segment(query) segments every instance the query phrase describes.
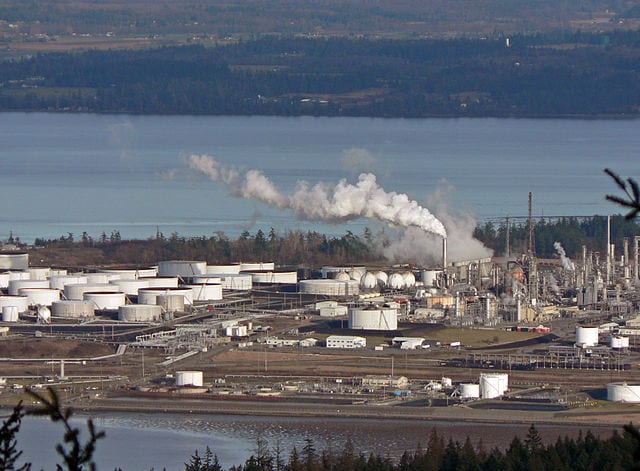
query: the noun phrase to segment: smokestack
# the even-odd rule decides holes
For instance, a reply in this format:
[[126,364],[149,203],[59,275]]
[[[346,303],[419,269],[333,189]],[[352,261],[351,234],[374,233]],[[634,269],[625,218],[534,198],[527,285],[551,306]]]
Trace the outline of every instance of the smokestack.
[[446,274],[447,264],[447,238],[443,236],[442,255],[442,261],[443,269]]

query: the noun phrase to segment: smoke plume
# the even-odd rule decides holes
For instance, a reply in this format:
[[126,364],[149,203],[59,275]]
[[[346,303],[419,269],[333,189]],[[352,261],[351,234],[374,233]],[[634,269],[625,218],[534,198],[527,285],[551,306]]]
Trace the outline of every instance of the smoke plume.
[[566,252],[559,241],[554,242],[554,247],[556,251],[560,257],[561,262],[564,269],[570,271],[575,271],[575,264],[571,261],[569,257],[566,256]]
[[418,228],[423,232],[443,237],[448,236],[444,225],[428,210],[406,195],[393,192],[387,192],[376,182],[376,176],[370,173],[362,173],[354,185],[343,179],[334,185],[319,183],[312,186],[304,181],[299,181],[294,192],[286,195],[278,189],[270,179],[257,169],[244,172],[223,165],[210,156],[204,155],[192,155],[185,160],[191,168],[207,175],[212,181],[224,183],[235,196],[257,200],[282,209],[290,209],[298,218],[312,221],[343,222],[361,217],[376,219],[392,225]]

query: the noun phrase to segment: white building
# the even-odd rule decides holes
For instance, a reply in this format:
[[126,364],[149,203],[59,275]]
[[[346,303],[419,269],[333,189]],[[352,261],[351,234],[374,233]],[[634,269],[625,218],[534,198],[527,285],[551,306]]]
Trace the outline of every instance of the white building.
[[347,336],[333,335],[326,338],[326,347],[329,348],[346,348],[344,349],[362,348],[366,347],[366,338],[357,336]]

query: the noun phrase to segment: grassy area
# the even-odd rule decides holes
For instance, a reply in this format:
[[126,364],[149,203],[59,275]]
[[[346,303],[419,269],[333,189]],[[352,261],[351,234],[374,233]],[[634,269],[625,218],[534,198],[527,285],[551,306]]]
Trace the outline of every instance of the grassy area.
[[436,340],[444,344],[458,341],[467,346],[479,347],[483,347],[527,340],[542,335],[538,333],[532,333],[514,332],[495,329],[474,329],[466,328],[462,329],[458,328],[438,327],[440,328],[418,329],[413,329],[404,335],[415,337],[424,337],[427,339]]

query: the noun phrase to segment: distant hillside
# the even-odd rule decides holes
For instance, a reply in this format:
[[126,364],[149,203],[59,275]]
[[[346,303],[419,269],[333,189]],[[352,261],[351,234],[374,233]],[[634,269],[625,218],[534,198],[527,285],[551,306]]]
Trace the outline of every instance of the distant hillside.
[[567,30],[598,31],[639,28],[640,2],[636,0],[325,0],[231,0],[219,1],[179,0],[171,2],[153,2],[146,0],[0,0],[0,39],[19,50],[55,50],[92,47],[146,47],[153,44],[171,44],[252,37],[256,35],[275,34],[318,36],[355,36],[408,38],[492,35],[497,32],[507,34]]

